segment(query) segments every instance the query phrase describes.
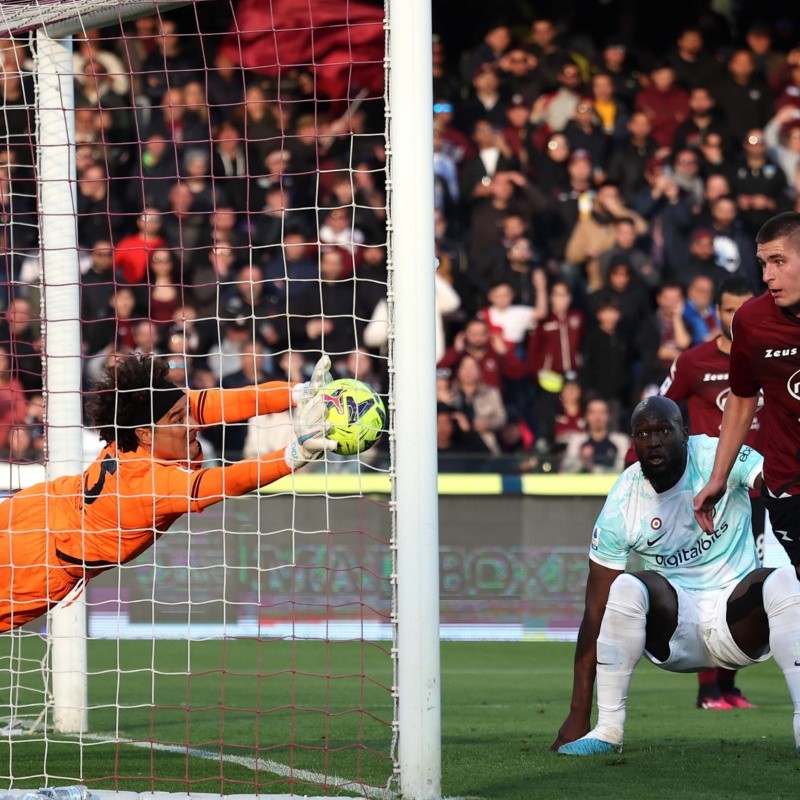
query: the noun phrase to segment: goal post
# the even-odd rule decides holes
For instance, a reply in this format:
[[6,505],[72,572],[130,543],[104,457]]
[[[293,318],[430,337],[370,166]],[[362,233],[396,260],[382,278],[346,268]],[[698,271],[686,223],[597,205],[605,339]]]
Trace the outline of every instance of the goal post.
[[[51,741],[48,731],[36,735],[46,759],[73,736],[80,750],[78,773],[51,772],[47,761],[37,773],[46,783],[84,780],[83,765],[108,745],[116,748],[115,766],[123,765],[119,747],[149,747],[152,770],[156,753],[179,754],[185,760],[175,781],[191,792],[196,783],[187,765],[193,759],[227,761],[255,773],[250,794],[266,794],[272,782],[257,777],[268,772],[306,791],[317,783],[338,787],[353,785],[359,796],[435,800],[441,796],[441,725],[439,665],[438,512],[435,401],[433,178],[430,48],[431,16],[429,1],[413,0],[402,5],[388,0],[384,8],[385,53],[386,225],[388,332],[387,362],[389,382],[390,497],[385,502],[391,532],[372,532],[361,517],[349,525],[337,520],[347,508],[369,518],[369,469],[358,460],[353,482],[355,505],[337,495],[335,465],[317,474],[312,493],[323,510],[307,523],[300,508],[308,501],[291,482],[255,505],[256,532],[236,530],[242,506],[225,501],[207,524],[221,527],[220,551],[191,577],[190,555],[205,552],[206,524],[179,530],[174,541],[186,543],[187,565],[169,563],[175,552],[156,554],[125,572],[139,580],[147,569],[154,602],[162,579],[185,567],[188,603],[192,604],[198,579],[217,590],[223,611],[219,622],[205,623],[204,609],[216,601],[203,599],[186,620],[185,668],[174,671],[161,665],[161,636],[175,630],[151,617],[150,678],[150,733],[121,736],[120,720],[129,712],[135,730],[147,701],[121,701],[122,685],[138,681],[147,648],[126,648],[127,632],[139,637],[146,628],[117,619],[102,609],[142,609],[148,597],[130,601],[132,578],[120,579],[108,601],[88,601],[98,632],[119,631],[113,658],[129,658],[132,666],[92,667],[93,649],[87,654],[87,596],[51,611],[46,631],[53,702],[45,721],[58,736]],[[84,467],[80,285],[85,250],[77,235],[75,102],[73,88],[72,35],[145,16],[209,2],[142,2],[131,0],[46,3],[32,0],[2,5],[0,23],[10,33],[31,35],[35,71],[37,172],[47,437],[46,478],[79,473]],[[327,774],[328,760],[352,747],[357,765],[373,756],[373,742],[364,731],[383,722],[367,707],[356,709],[360,723],[354,744],[327,741],[335,722],[353,711],[336,708],[337,686],[360,679],[362,700],[383,688],[365,665],[357,676],[347,667],[331,675],[336,641],[350,639],[353,623],[342,624],[331,582],[351,570],[329,562],[301,564],[301,543],[355,540],[362,525],[368,546],[381,549],[385,533],[390,585],[391,678],[392,732],[390,751],[375,756],[394,763],[385,790]],[[250,745],[226,737],[231,721],[248,710],[226,697],[248,687],[252,683],[256,715],[279,720],[288,712],[289,764],[268,756],[281,750],[254,726],[254,758],[236,756]],[[198,747],[187,731],[198,712],[187,699],[214,675],[219,675],[219,732],[209,748]],[[289,596],[286,606],[301,609],[298,615],[270,628],[262,595],[288,568],[297,571],[290,584],[320,584],[320,598]],[[186,694],[186,741],[160,732],[156,720],[168,717],[176,694]],[[362,601],[360,657],[385,649],[370,647],[369,637],[383,637],[382,616]],[[324,713],[324,749],[315,740],[297,741],[304,728],[297,718]],[[250,535],[260,535],[286,562],[258,553],[256,576],[246,554]],[[255,666],[234,664],[235,639],[255,636]],[[302,685],[327,681],[323,709],[303,707]],[[317,641],[323,649],[325,666],[309,671],[297,655]],[[286,670],[270,664],[272,635],[290,646]],[[114,774],[110,785],[92,784],[92,790],[126,791],[131,775]],[[323,749],[326,772],[302,767]],[[363,95],[349,89],[342,101],[355,108]],[[150,773],[148,790],[160,788],[165,777]],[[215,666],[205,660],[214,650],[218,641],[221,662]],[[286,701],[271,696],[279,685],[292,692]],[[116,695],[107,708],[89,695]],[[331,175],[318,165],[317,190]],[[225,793],[248,794],[235,781]],[[358,201],[345,199],[343,207],[357,212]],[[372,582],[371,564],[357,566]],[[367,558],[363,541],[351,549]],[[290,522],[277,522],[288,505]],[[319,226],[315,232],[317,253],[322,245]],[[351,158],[359,134],[351,132]],[[243,583],[229,601],[230,585]],[[348,167],[353,185],[356,162]],[[181,606],[169,598],[163,608]],[[220,334],[223,322],[211,319]],[[261,708],[268,695],[273,706]]]

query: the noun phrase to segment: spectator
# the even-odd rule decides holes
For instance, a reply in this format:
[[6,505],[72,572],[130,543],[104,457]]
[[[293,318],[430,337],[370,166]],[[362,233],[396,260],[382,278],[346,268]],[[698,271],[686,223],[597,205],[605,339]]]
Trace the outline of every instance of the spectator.
[[610,76],[613,84],[615,98],[630,112],[634,110],[635,98],[640,86],[640,76],[638,70],[631,57],[630,49],[625,41],[617,37],[612,37],[606,42],[601,51],[599,69]]
[[593,75],[591,81],[591,94],[594,111],[604,132],[610,137],[612,149],[627,138],[627,127],[629,119],[629,113],[624,103],[615,93],[613,76],[607,72],[598,72]]
[[673,146],[676,151],[686,149],[699,150],[703,136],[713,132],[724,138],[726,129],[716,106],[716,102],[712,93],[707,85],[696,85],[690,89],[688,99],[689,115],[676,129]]
[[177,158],[185,148],[208,146],[210,132],[207,122],[187,113],[185,89],[175,83],[165,90],[158,104],[152,110],[146,132],[148,136],[154,133],[160,134],[167,141],[171,143]]
[[12,375],[12,362],[6,349],[0,347],[0,448],[8,447],[10,432],[15,426],[23,424],[26,417],[28,404],[25,389],[21,382]]
[[563,387],[559,395],[559,406],[554,421],[554,438],[557,450],[563,452],[573,437],[584,435],[586,429],[586,422],[583,411],[582,390],[578,375],[574,373],[568,373],[564,377]]
[[463,54],[462,80],[464,84],[468,84],[479,69],[486,64],[493,65],[501,59],[511,46],[512,42],[511,32],[508,23],[503,20],[498,20],[491,23],[485,31],[482,42],[470,51]]
[[567,62],[571,61],[570,52],[560,44],[558,31],[554,19],[541,15],[533,20],[531,26],[531,39],[529,48],[536,58],[543,82],[545,91],[551,91],[558,88],[559,82],[559,75]]
[[465,353],[476,358],[481,368],[482,382],[502,391],[505,381],[524,377],[526,373],[525,366],[517,357],[513,349],[506,347],[500,335],[492,333],[487,323],[478,317],[468,320],[463,330],[456,335],[452,346],[448,347],[436,366],[454,370]]
[[585,96],[585,86],[579,67],[573,60],[564,62],[557,73],[558,88],[544,94],[535,101],[531,114],[531,120],[538,128],[538,140],[543,143],[552,133],[564,131],[568,122],[573,116],[581,97]]
[[579,99],[572,116],[567,123],[563,131],[570,143],[573,153],[584,151],[589,153],[596,170],[602,177],[612,145],[611,140],[601,124],[594,107],[591,97],[584,96]]
[[565,261],[568,266],[568,274],[584,277],[590,291],[598,290],[602,285],[603,279],[600,264],[600,255],[614,245],[613,221],[624,217],[632,220],[638,237],[648,233],[648,224],[640,215],[624,206],[617,186],[611,183],[606,183],[598,188],[594,199],[591,216],[585,219],[580,219],[573,230],[565,249]]
[[465,132],[473,130],[476,124],[482,119],[498,130],[504,125],[507,100],[502,94],[500,79],[494,63],[483,63],[475,68],[474,73],[469,82],[471,89],[467,98],[457,107],[455,122]]
[[146,76],[143,88],[145,96],[153,106],[160,101],[169,87],[182,87],[196,76],[199,66],[186,50],[184,43],[190,38],[190,34],[180,34],[176,21],[169,19],[160,19],[157,28],[157,35],[154,40],[156,49],[144,59],[140,72]]
[[793,198],[797,196],[797,171],[800,164],[800,109],[793,106],[785,106],[776,112],[764,128],[764,138],[767,149],[766,154],[770,161],[780,166],[787,184],[787,194]]
[[534,376],[538,386],[534,411],[537,446],[540,452],[550,451],[554,438],[553,421],[557,412],[558,398],[566,374],[579,372],[581,365],[581,348],[585,332],[585,317],[582,311],[572,307],[573,295],[567,282],[556,280],[551,287],[549,297],[549,314],[536,328],[529,338],[527,360],[529,374]]
[[212,345],[209,349],[206,361],[209,370],[215,381],[215,386],[220,386],[223,379],[241,370],[241,354],[254,343],[255,320],[242,315],[236,317],[223,320],[221,326],[221,335],[218,344]]
[[622,316],[614,298],[610,296],[598,301],[594,311],[594,319],[583,341],[581,350],[582,366],[579,377],[585,396],[601,397],[608,402],[612,420],[612,425],[616,430],[627,415],[634,387],[634,365],[641,358],[636,347],[636,340],[619,326]]
[[684,291],[681,285],[665,282],[658,289],[656,295],[656,309],[652,322],[641,332],[646,342],[643,346],[643,355],[647,358],[654,355],[654,359],[643,371],[645,376],[642,383],[660,385],[666,377],[674,360],[691,345],[692,338],[683,318],[685,303]]
[[633,340],[637,337],[645,321],[651,317],[653,301],[652,294],[624,255],[609,259],[604,286],[588,296],[587,303],[590,313],[594,314],[601,305],[610,301],[619,309],[621,315],[619,326],[621,333]]
[[736,198],[741,220],[748,232],[753,237],[764,223],[775,214],[788,209],[789,205],[786,190],[787,183],[784,173],[776,164],[769,160],[763,131],[759,127],[748,130],[742,144],[743,151],[734,164],[729,178],[732,191]]
[[161,217],[162,234],[168,246],[184,250],[184,260],[190,260],[196,257],[196,252],[209,244],[210,240],[210,233],[208,215],[199,213],[194,206],[195,199],[188,185],[179,180],[171,186],[168,196],[169,204],[168,209]]
[[432,39],[432,63],[433,85],[433,97],[448,101],[452,103],[460,97],[460,84],[457,78],[448,69],[445,46],[438,34],[433,34]]
[[477,314],[488,323],[492,332],[499,332],[506,346],[517,350],[521,356],[524,351],[529,332],[543,319],[547,316],[546,276],[542,270],[535,270],[532,277],[536,284],[537,307],[514,303],[514,288],[510,283],[498,282],[490,287],[487,296],[489,304]]
[[127,203],[133,207],[146,207],[166,211],[169,206],[168,193],[178,174],[178,163],[174,149],[169,147],[164,134],[159,132],[150,132],[140,147],[137,161],[132,170],[132,175],[126,194]]
[[690,92],[698,86],[709,86],[718,80],[720,76],[720,67],[715,58],[706,51],[703,31],[699,27],[691,26],[681,31],[672,50],[667,57],[667,61],[674,71],[676,84]]
[[627,217],[619,217],[612,222],[613,245],[601,253],[598,258],[603,284],[606,282],[610,266],[622,260],[630,266],[639,280],[648,288],[653,289],[661,283],[661,276],[659,270],[654,266],[650,257],[644,250],[637,246],[637,232],[634,220]]
[[216,128],[213,139],[213,148],[212,173],[215,185],[221,189],[230,205],[239,213],[247,211],[248,183],[248,169],[247,156],[243,136],[236,123],[231,119],[223,119]]
[[652,135],[652,124],[647,114],[641,111],[632,112],[627,125],[628,136],[615,149],[609,160],[606,179],[618,185],[623,198],[627,201],[638,191],[646,186],[644,175],[646,166],[661,151]]
[[41,462],[44,454],[36,448],[30,429],[25,423],[12,425],[8,430],[5,440],[5,446],[0,447],[0,461],[6,461],[17,464],[27,464]]
[[738,143],[743,141],[750,129],[763,127],[772,115],[772,105],[769,90],[765,82],[755,74],[755,60],[752,52],[744,47],[733,51],[727,63],[727,74],[722,77],[719,83],[711,88],[724,119],[728,134],[732,141]]
[[438,469],[439,473],[466,473],[487,471],[487,458],[491,453],[478,433],[472,429],[465,415],[441,403],[437,403],[437,435]]
[[530,109],[536,98],[542,94],[544,85],[544,80],[538,66],[538,60],[536,55],[523,47],[512,44],[509,50],[498,59],[497,63],[502,87],[508,96],[512,98],[519,96],[523,104]]
[[213,62],[206,75],[207,93],[207,99],[211,114],[211,120],[213,124],[220,124],[230,116],[231,109],[241,105],[244,99],[244,92],[245,82],[243,70],[226,53],[216,52],[213,57]]
[[104,167],[98,164],[88,167],[78,181],[77,211],[78,215],[78,243],[80,247],[91,248],[98,240],[116,242],[126,223],[126,219],[122,212],[122,206],[116,193],[109,191],[109,179]]
[[114,250],[114,266],[120,272],[120,276],[123,281],[130,284],[139,284],[145,280],[151,256],[154,250],[165,247],[166,241],[161,234],[161,214],[157,208],[148,205],[136,219],[137,232],[124,237],[119,240]]
[[183,303],[183,288],[180,277],[181,267],[176,262],[172,252],[166,249],[158,249],[151,252],[147,283],[141,287],[141,299],[138,304],[145,310],[150,320],[161,325],[171,324],[174,312]]
[[19,382],[28,393],[42,392],[42,366],[41,341],[38,332],[38,320],[34,320],[30,301],[21,297],[12,297],[0,320],[0,346],[5,352],[9,359],[10,378]]
[[114,252],[109,241],[98,240],[91,251],[89,268],[81,276],[81,284],[80,303],[82,324],[85,326],[101,319],[107,310],[119,279],[114,268]]
[[675,70],[667,63],[662,62],[656,64],[650,71],[650,86],[642,89],[636,94],[635,105],[636,109],[644,113],[652,124],[652,136],[659,147],[672,149],[678,127],[688,118],[690,110],[688,92],[676,83]]
[[710,227],[714,235],[714,252],[717,265],[729,273],[738,273],[751,283],[755,290],[760,289],[761,283],[759,269],[754,257],[755,248],[752,235],[748,232],[738,216],[736,203],[731,196],[721,196],[710,203]]
[[491,200],[493,194],[491,186],[492,180],[498,172],[518,171],[520,167],[519,161],[513,154],[497,128],[488,119],[481,119],[476,122],[472,130],[472,136],[478,155],[466,160],[462,168],[460,193],[465,204],[470,208],[481,202],[485,203]]
[[507,414],[500,391],[483,383],[480,364],[473,356],[465,354],[458,363],[453,379],[453,406],[455,410],[464,414],[469,422],[471,429],[479,435],[490,452],[496,455],[501,454],[496,434],[507,422]]
[[612,429],[611,424],[611,416],[608,402],[600,398],[591,398],[586,401],[584,417],[587,431],[581,435],[570,437],[561,466],[561,471],[569,473],[620,473],[623,469],[626,455],[630,445],[629,437]]
[[[552,196],[569,183],[569,167],[573,153],[568,139],[564,133],[555,133],[548,137],[542,150],[534,150],[531,154],[532,174],[538,188],[547,196]],[[591,168],[591,162],[587,152],[580,157],[588,157]]]
[[678,282],[685,289],[694,278],[700,275],[708,276],[712,281],[716,289],[729,273],[718,265],[715,259],[714,248],[714,234],[709,228],[698,228],[693,233],[690,240],[690,257],[682,266],[668,272],[667,280]]
[[82,32],[75,37],[75,46],[73,56],[73,71],[76,76],[82,74],[87,64],[96,63],[101,64],[112,80],[111,86],[116,95],[126,98],[130,91],[130,82],[125,64],[115,53],[106,46],[107,40],[102,39],[102,32],[98,29],[90,29]]
[[699,275],[693,278],[688,285],[686,292],[686,299],[683,317],[687,329],[690,333],[692,338],[691,346],[695,346],[717,338],[720,333],[720,325],[714,302],[714,282],[709,276]]
[[112,353],[132,352],[135,346],[134,329],[136,318],[136,300],[132,287],[125,285],[117,285],[107,307],[93,324],[84,326],[83,332],[84,344],[87,354],[101,356],[86,367],[90,380],[94,378],[105,365],[107,354]]
[[755,59],[755,73],[758,78],[763,81],[773,90],[778,84],[781,72],[786,62],[786,55],[774,47],[774,38],[772,29],[769,25],[761,21],[755,21],[750,24],[745,32],[745,41]]

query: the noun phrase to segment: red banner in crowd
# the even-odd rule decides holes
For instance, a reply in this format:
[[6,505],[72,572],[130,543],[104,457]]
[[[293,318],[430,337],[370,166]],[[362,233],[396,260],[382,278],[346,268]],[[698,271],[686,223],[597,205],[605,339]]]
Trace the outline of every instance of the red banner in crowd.
[[222,44],[221,51],[238,65],[268,77],[276,77],[294,69],[307,71],[315,76],[317,94],[333,100],[354,98],[363,89],[373,96],[382,95],[384,76],[384,13],[382,8],[350,0],[241,0],[237,3],[235,28]]

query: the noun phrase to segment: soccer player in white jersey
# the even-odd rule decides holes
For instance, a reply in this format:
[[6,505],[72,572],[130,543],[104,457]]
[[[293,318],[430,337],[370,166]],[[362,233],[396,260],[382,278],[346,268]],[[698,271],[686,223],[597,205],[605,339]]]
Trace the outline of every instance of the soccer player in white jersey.
[[[632,415],[633,442],[638,461],[622,474],[610,492],[592,533],[585,612],[578,635],[570,711],[551,748],[565,755],[599,755],[622,750],[628,688],[634,668],[642,656],[668,671],[688,672],[711,667],[738,669],[767,659],[771,652],[786,678],[793,704],[795,747],[800,753],[800,670],[795,661],[800,648],[800,583],[793,568],[760,569],[750,526],[749,488],[760,488],[763,458],[756,451],[742,446],[728,479],[727,490],[714,508],[713,533],[705,534],[693,516],[693,499],[712,471],[717,440],[703,435],[689,437],[678,406],[666,397],[651,397],[639,403]],[[642,558],[643,571],[623,573],[629,556],[633,551]],[[589,731],[595,678],[597,682],[598,720]]]

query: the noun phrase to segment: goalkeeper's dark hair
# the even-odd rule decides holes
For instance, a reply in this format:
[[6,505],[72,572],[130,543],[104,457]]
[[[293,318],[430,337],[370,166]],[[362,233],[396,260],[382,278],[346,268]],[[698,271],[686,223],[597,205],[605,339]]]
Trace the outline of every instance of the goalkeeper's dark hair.
[[115,442],[120,451],[134,451],[139,446],[135,428],[141,425],[142,410],[151,408],[153,401],[153,387],[165,383],[169,367],[165,359],[137,354],[116,359],[104,372],[102,376],[94,385],[86,407],[87,414],[102,440],[108,444]]

